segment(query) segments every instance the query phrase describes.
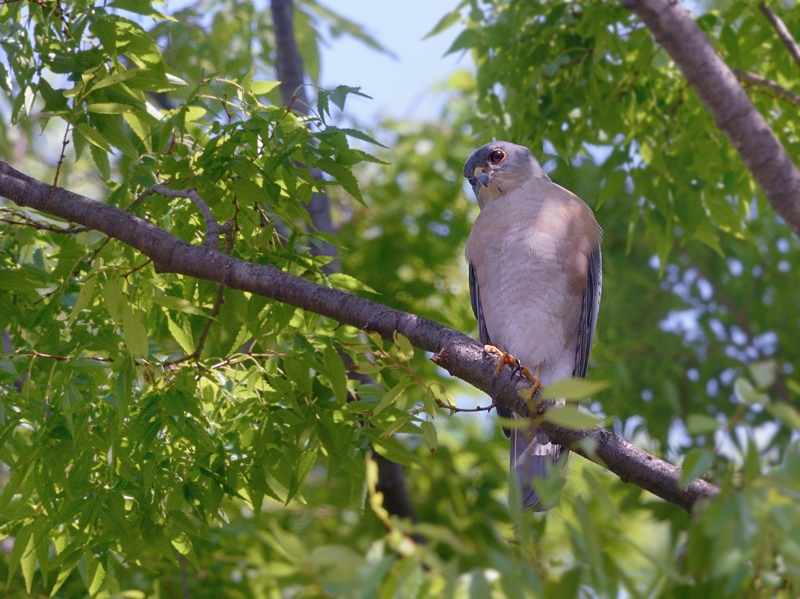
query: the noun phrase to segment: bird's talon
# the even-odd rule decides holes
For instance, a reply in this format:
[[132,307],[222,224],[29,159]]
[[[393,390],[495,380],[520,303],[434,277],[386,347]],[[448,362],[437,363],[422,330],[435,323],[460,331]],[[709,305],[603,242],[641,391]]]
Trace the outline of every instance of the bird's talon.
[[502,351],[496,347],[491,345],[484,345],[485,351],[490,354],[499,355],[501,358],[494,370],[494,377],[496,378],[502,370],[503,366],[507,364],[515,368],[514,373],[520,366],[519,360],[509,353]]
[[520,370],[520,374],[531,382],[532,386],[530,390],[527,395],[527,401],[530,402],[532,401],[538,390],[543,388],[540,381],[538,374],[538,367],[536,374],[531,373],[527,367],[522,367]]

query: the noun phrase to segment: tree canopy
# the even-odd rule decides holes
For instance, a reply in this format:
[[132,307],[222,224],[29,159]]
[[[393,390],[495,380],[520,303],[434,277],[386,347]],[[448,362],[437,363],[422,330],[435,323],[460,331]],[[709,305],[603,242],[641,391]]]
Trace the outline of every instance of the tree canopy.
[[[326,39],[348,34],[376,52],[386,50],[360,26],[314,0],[273,0],[270,9],[245,1],[201,0],[169,14],[151,0],[0,3],[0,332],[0,576],[7,597],[472,597],[792,597],[800,590],[800,376],[798,285],[800,213],[797,123],[800,13],[791,7],[738,0],[683,6],[665,1],[463,0],[430,31],[460,30],[449,52],[466,53],[475,65],[444,83],[449,98],[438,121],[397,120],[366,127],[347,101],[366,80],[319,88],[320,55]],[[507,442],[490,408],[494,401],[527,415],[519,379],[491,377],[495,360],[460,332],[475,335],[462,248],[478,209],[460,174],[470,151],[493,138],[528,145],[554,180],[588,201],[604,230],[604,292],[588,382],[555,389],[575,401],[542,417],[551,436],[576,450],[566,474],[536,488],[558,506],[544,515],[523,511],[508,475]]]

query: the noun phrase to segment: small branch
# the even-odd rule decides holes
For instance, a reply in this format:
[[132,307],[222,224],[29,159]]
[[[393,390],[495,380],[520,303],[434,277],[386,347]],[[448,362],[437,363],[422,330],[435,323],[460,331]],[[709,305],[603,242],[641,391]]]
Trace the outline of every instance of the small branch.
[[88,227],[78,226],[63,228],[43,224],[31,218],[27,215],[21,212],[0,208],[0,212],[22,219],[22,222],[3,218],[0,218],[0,222],[11,225],[22,226],[29,226],[39,230],[43,230],[63,234],[74,234],[88,231]]
[[778,36],[786,47],[796,64],[800,67],[800,47],[794,39],[784,23],[764,2],[759,2],[758,7],[770,23]]
[[[67,122],[62,142],[62,148],[60,157],[58,161],[56,170],[54,178],[53,186],[57,187],[61,168],[65,160],[65,156],[66,148],[69,142],[68,136],[70,129],[70,124],[71,123]],[[73,114],[74,116],[74,109]]]
[[188,568],[187,559],[183,554],[179,554],[179,560],[181,571],[182,599],[190,599],[189,583]]
[[97,361],[107,363],[111,363],[115,361],[111,358],[80,356],[76,357],[45,354],[34,350],[32,353],[25,353],[5,354],[8,358],[18,357],[51,359],[57,361],[70,361],[80,359]]
[[233,224],[230,220],[223,225],[218,224],[205,201],[202,199],[194,188],[190,188],[185,190],[175,190],[170,188],[163,184],[154,184],[137,197],[135,201],[127,208],[129,210],[147,196],[157,194],[170,198],[182,198],[191,200],[198,208],[204,217],[206,225],[206,237],[205,244],[218,249],[219,241],[219,234],[228,232],[233,229]]
[[434,400],[437,406],[437,407],[448,410],[453,414],[456,413],[470,413],[489,411],[497,407],[493,401],[489,406],[479,406],[475,408],[461,408],[446,403],[437,398]]
[[141,265],[137,266],[130,270],[126,273],[121,276],[126,279],[131,275],[152,263],[152,260],[148,258],[148,259],[144,261]]
[[794,93],[781,86],[774,81],[764,78],[757,74],[736,69],[732,69],[737,78],[741,80],[749,83],[766,87],[774,91],[783,98],[796,106],[800,105],[800,95]]
[[[206,340],[212,326],[219,314],[224,301],[224,295],[225,285],[221,283],[217,285],[217,294],[210,315],[200,336],[195,350],[191,353],[177,360],[163,363],[166,366],[174,366],[186,361],[195,360],[199,358],[204,348]],[[233,235],[230,231],[226,233],[226,248],[225,253],[230,256],[233,246]]]

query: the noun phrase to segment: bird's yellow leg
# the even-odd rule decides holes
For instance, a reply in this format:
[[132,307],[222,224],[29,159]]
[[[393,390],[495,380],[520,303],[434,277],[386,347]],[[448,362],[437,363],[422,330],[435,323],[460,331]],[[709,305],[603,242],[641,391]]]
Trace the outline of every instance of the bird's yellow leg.
[[540,364],[536,368],[535,374],[532,374],[527,367],[521,367],[520,374],[532,382],[532,386],[526,397],[527,402],[531,402],[533,399],[537,391],[542,388],[539,376],[540,368]]
[[509,365],[516,369],[519,365],[519,360],[512,355],[506,352],[504,352],[492,345],[484,345],[484,348],[487,353],[502,356],[494,371],[494,376],[497,377],[505,364]]

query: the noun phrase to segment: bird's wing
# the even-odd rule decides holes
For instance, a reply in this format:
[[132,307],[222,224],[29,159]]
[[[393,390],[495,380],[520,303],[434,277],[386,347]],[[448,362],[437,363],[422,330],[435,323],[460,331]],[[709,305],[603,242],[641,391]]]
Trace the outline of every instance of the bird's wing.
[[602,287],[602,257],[599,245],[590,255],[586,289],[583,298],[582,312],[579,323],[578,340],[573,376],[584,378],[586,375],[598,317]]
[[[478,281],[473,264],[469,262],[469,281],[470,299],[473,312],[478,323],[479,339],[482,344],[493,345],[487,330],[482,308]],[[514,417],[513,412],[506,407],[498,405],[496,408],[498,415],[504,418],[510,418]],[[503,431],[507,437],[511,437],[511,431],[504,428]]]
[[487,330],[482,308],[477,277],[475,271],[474,267],[471,262],[469,265],[469,281],[470,299],[473,312],[478,323],[479,331],[479,339],[482,344],[492,344]]

